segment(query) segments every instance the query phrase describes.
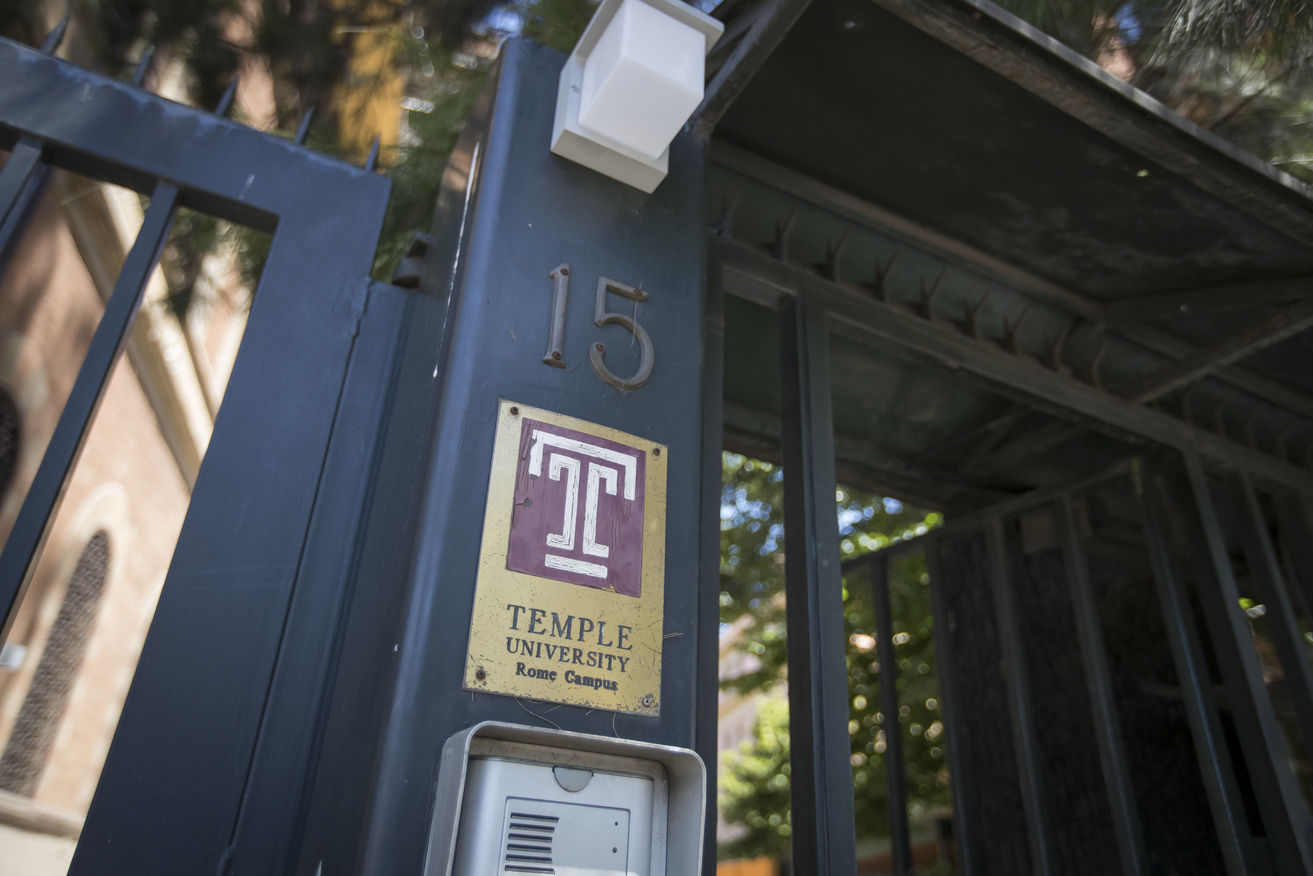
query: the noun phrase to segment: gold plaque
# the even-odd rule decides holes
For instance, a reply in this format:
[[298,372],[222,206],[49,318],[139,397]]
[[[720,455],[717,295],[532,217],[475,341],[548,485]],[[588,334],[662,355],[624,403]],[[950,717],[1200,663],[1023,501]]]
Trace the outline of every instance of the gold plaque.
[[662,650],[667,448],[608,427],[503,400],[499,410],[464,681],[466,689],[622,712],[658,715]]

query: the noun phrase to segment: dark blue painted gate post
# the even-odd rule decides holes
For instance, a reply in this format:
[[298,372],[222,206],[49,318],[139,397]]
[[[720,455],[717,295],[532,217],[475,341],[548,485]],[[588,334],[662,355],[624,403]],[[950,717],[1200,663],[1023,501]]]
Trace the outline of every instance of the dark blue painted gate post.
[[[505,45],[499,66],[448,167],[425,275],[404,338],[386,445],[360,561],[360,580],[300,859],[300,871],[392,873],[418,873],[423,863],[442,745],[450,735],[482,720],[496,720],[691,747],[695,744],[700,611],[715,605],[699,598],[699,528],[703,491],[703,404],[705,280],[704,149],[687,134],[671,146],[669,177],[649,196],[549,153],[561,55],[523,41]],[[668,472],[660,714],[651,717],[535,701],[462,689],[500,399],[607,426],[664,446]],[[650,339],[654,362],[650,378],[638,389],[622,389],[603,380],[589,359],[603,345],[606,368],[625,378],[641,369],[643,334],[624,325],[599,324],[597,287],[601,277],[647,293],[640,301],[607,292],[607,308],[637,321]],[[562,322],[555,317],[563,265],[570,271]],[[714,710],[714,689],[701,701]],[[556,347],[554,325],[564,328]]]

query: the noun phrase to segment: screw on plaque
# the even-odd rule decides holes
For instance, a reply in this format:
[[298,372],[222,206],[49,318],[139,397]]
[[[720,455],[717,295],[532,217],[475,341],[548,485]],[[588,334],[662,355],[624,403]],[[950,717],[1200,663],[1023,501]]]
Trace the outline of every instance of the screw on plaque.
[[476,681],[482,682],[486,680],[487,674],[483,667],[478,667],[475,673],[475,677]]
[[513,416],[519,416],[519,409],[516,405],[509,408],[509,413]]
[[647,694],[642,697],[640,704],[646,708],[651,708],[655,706],[656,702],[656,698],[651,694]]

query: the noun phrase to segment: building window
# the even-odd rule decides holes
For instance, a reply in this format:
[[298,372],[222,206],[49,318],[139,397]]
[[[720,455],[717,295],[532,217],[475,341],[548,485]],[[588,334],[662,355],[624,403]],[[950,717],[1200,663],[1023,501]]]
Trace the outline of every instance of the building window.
[[108,537],[102,529],[93,535],[82,551],[28,691],[0,760],[0,789],[25,796],[33,795],[49,755],[78,670],[81,664],[104,585],[110,556]]

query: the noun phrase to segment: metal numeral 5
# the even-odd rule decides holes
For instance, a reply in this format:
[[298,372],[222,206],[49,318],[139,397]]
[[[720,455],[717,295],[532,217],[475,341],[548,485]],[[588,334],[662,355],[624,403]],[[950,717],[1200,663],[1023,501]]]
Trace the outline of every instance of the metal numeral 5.
[[[604,364],[605,347],[601,342],[591,345],[589,353],[590,363],[599,377],[609,384],[626,391],[640,388],[649,380],[653,369],[655,357],[653,344],[649,335],[633,316],[607,309],[607,294],[612,293],[636,302],[649,300],[649,293],[639,288],[601,276],[596,287],[594,322],[595,326],[619,325],[629,330],[640,348],[640,364],[636,373],[627,378],[616,375]],[[542,360],[545,364],[561,368],[565,367],[563,352],[566,307],[569,291],[570,269],[569,264],[561,264],[548,274],[554,282],[552,310],[548,348]]]

